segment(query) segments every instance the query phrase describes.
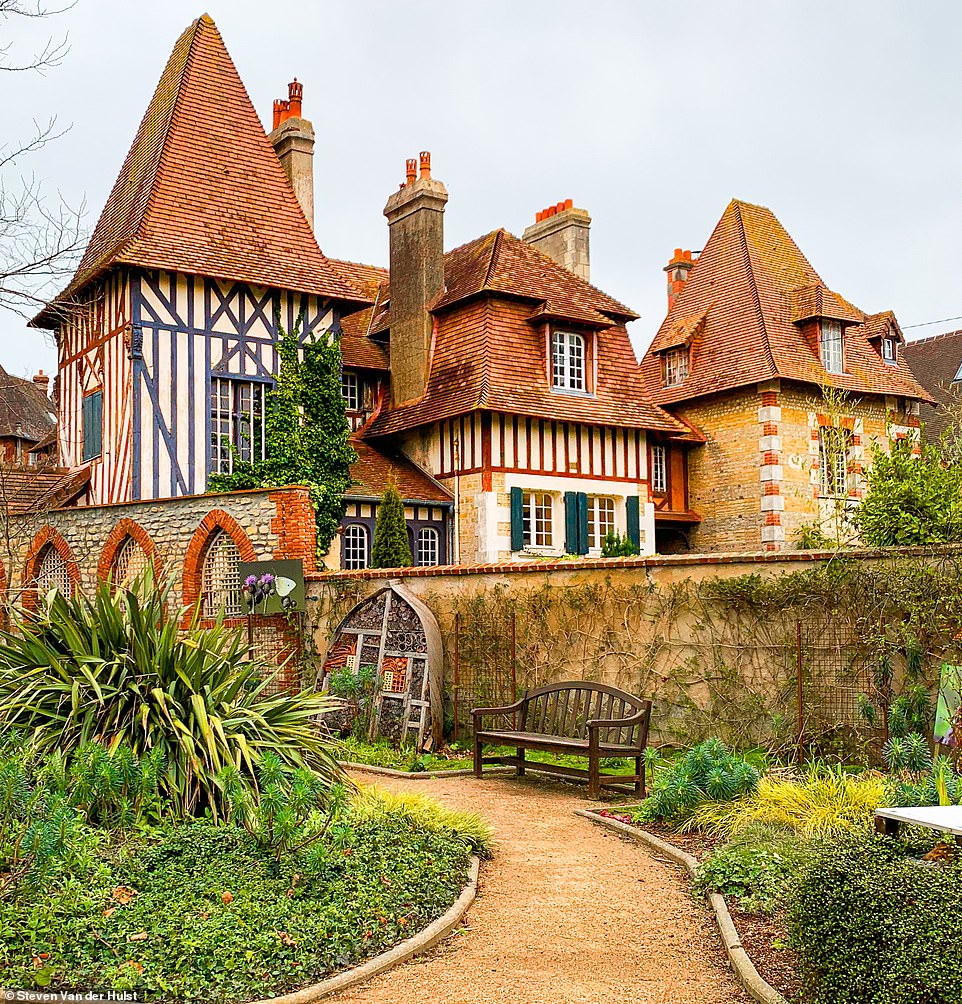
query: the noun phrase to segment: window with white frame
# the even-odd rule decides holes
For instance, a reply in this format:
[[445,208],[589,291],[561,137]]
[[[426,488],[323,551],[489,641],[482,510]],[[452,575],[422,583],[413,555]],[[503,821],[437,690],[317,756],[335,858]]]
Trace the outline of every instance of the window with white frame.
[[358,375],[355,371],[349,370],[343,370],[341,376],[341,395],[344,400],[346,411],[360,411],[360,389]]
[[439,531],[432,527],[423,527],[418,530],[416,543],[417,547],[416,563],[420,566],[431,566],[439,564],[440,558],[440,538]]
[[240,563],[240,555],[238,547],[228,533],[219,529],[212,539],[205,555],[202,574],[202,614],[207,617],[237,617],[243,613],[239,567]]
[[602,550],[605,538],[609,532],[615,532],[615,502],[613,498],[592,496],[587,498],[588,549]]
[[231,378],[212,378],[210,392],[210,469],[212,473],[232,473],[235,458],[244,462],[266,458],[265,426],[267,383],[239,380]]
[[529,547],[553,547],[553,500],[551,495],[547,493],[525,492],[523,496],[523,517],[522,521],[524,546]]
[[684,382],[689,373],[689,350],[687,346],[668,349],[664,354],[663,365],[664,383],[666,387],[676,386]]
[[652,446],[651,463],[651,486],[653,491],[663,493],[667,491],[667,448],[663,445],[656,444]]
[[822,320],[820,331],[820,352],[822,364],[827,372],[835,374],[843,374],[843,335],[841,322],[834,320]]
[[344,528],[342,540],[342,566],[346,569],[362,569],[368,567],[369,536],[367,528],[362,524],[350,524]]
[[44,595],[55,588],[62,596],[69,597],[72,592],[72,588],[66,560],[54,545],[48,545],[41,561],[36,575],[35,586],[39,594]]
[[897,364],[897,339],[892,335],[888,335],[882,338],[881,349],[882,347],[882,357],[885,362],[891,365]]
[[570,332],[554,331],[552,338],[552,357],[553,387],[562,389],[582,391],[586,391],[585,364],[585,340],[582,335]]
[[127,536],[124,540],[117,552],[112,571],[112,581],[115,588],[129,589],[131,585],[143,577],[148,565],[147,555],[141,545],[132,536]]
[[821,427],[819,432],[820,487],[822,495],[828,497],[845,497],[848,493],[848,450],[850,438],[847,430],[835,427]]

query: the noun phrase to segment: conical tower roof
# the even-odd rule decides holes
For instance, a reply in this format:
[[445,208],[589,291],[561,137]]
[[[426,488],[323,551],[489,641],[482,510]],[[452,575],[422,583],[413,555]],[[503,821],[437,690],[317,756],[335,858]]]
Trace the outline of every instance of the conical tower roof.
[[43,327],[55,322],[55,304],[69,299],[115,264],[184,272],[363,303],[370,302],[332,267],[319,247],[213,20],[206,14],[194,21],[178,39],[71,284],[33,322]]

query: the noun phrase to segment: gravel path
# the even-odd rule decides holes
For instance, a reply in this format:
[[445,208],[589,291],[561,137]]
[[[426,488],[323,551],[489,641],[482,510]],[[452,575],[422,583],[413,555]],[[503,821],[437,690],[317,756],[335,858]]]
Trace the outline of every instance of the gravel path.
[[496,827],[498,846],[495,858],[482,866],[479,896],[466,918],[466,929],[435,951],[330,999],[345,1004],[591,1004],[743,1004],[750,1001],[730,973],[708,911],[693,901],[675,868],[573,813],[574,808],[589,807],[578,788],[541,779],[494,778],[481,780],[468,777],[408,781],[378,778],[358,773],[357,780],[430,794],[450,807],[478,811]]

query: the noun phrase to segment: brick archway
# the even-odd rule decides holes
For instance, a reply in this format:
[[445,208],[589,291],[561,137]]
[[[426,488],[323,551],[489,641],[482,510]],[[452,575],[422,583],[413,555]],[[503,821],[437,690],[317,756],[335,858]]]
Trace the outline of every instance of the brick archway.
[[36,609],[37,601],[35,582],[45,555],[49,548],[54,548],[64,559],[73,594],[81,590],[81,575],[79,565],[64,537],[52,526],[46,524],[34,537],[26,553],[24,564],[22,604],[25,610],[32,611]]
[[162,565],[154,543],[147,532],[136,521],[124,516],[113,528],[103,547],[97,570],[97,582],[104,582],[111,576],[120,550],[127,538],[131,538],[140,546],[153,569],[155,580],[159,579],[162,569]]
[[189,611],[193,610],[201,594],[204,561],[211,543],[218,531],[223,531],[229,535],[237,547],[242,561],[257,561],[257,555],[253,545],[244,530],[231,515],[220,509],[210,511],[197,527],[188,546],[184,562],[183,577],[183,606]]

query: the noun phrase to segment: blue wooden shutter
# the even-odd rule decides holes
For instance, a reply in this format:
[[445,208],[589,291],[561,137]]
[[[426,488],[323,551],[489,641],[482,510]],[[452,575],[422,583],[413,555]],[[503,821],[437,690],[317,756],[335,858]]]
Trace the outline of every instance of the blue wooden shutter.
[[101,390],[82,398],[82,460],[85,462],[101,455],[102,451],[102,407],[103,395]]
[[587,554],[589,549],[588,524],[588,501],[586,493],[581,492],[577,496],[578,532],[579,554]]
[[572,491],[564,492],[565,524],[565,552],[569,554],[581,554],[578,530],[578,518],[577,493]]
[[520,551],[524,548],[523,525],[523,495],[521,487],[511,487],[510,492],[511,536],[511,551]]
[[640,528],[640,513],[639,498],[636,496],[629,496],[626,500],[627,536],[635,547],[640,552],[641,547]]

